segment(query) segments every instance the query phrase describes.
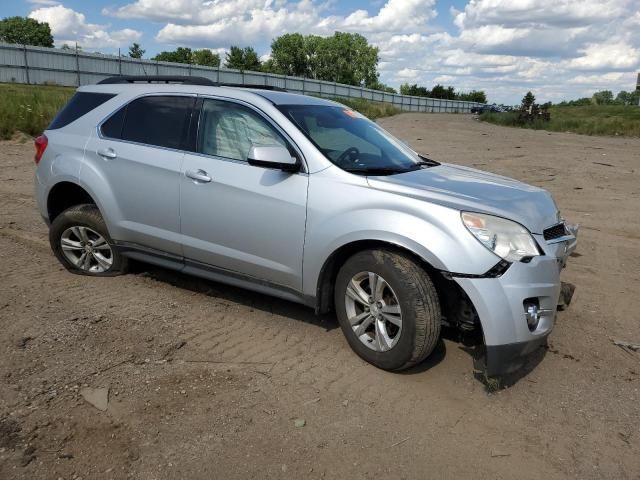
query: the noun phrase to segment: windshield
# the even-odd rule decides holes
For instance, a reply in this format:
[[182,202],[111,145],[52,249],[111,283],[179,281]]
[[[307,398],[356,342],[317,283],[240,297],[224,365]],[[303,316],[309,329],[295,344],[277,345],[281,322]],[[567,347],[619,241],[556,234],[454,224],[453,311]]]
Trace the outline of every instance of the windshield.
[[293,121],[304,134],[311,140],[332,163],[345,170],[356,174],[377,175],[389,175],[437,165],[438,163],[418,155],[405,145],[376,124],[360,114],[344,106],[316,105],[280,105],[278,108]]

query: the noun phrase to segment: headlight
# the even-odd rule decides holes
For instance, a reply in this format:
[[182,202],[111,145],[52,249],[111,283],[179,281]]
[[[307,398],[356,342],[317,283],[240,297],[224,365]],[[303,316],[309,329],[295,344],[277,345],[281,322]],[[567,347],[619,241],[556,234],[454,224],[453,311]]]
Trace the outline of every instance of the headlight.
[[484,246],[502,258],[508,261],[513,262],[519,261],[526,257],[541,255],[535,241],[527,229],[515,222],[491,215],[476,213],[462,212],[461,216],[462,220],[466,227],[476,239],[480,241]]

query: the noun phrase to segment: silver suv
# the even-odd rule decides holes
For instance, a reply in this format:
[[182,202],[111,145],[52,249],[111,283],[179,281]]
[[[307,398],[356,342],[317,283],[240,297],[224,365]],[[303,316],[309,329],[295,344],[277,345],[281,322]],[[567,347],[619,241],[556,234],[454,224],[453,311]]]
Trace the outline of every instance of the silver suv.
[[560,272],[576,242],[576,229],[564,223],[551,196],[543,189],[465,167],[440,163],[419,154],[358,113],[336,102],[268,89],[223,87],[197,78],[115,77],[81,88],[36,141],[36,184],[38,208],[50,228],[50,244],[57,258],[70,272],[101,277],[125,273],[130,258],[302,303],[322,313],[334,310],[350,347],[367,362],[386,370],[402,370],[419,363],[435,349],[443,325],[477,334],[484,342],[482,364],[488,376],[504,374],[520,367],[526,355],[544,344],[553,326],[561,289]]

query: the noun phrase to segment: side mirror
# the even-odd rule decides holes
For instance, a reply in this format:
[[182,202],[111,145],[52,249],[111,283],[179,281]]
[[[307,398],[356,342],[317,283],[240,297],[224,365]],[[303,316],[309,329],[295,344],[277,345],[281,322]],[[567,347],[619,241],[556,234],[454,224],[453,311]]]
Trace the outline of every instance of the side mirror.
[[297,159],[293,157],[285,147],[281,145],[252,145],[249,151],[247,160],[250,165],[266,168],[278,169],[289,172],[294,172],[299,170],[299,164]]

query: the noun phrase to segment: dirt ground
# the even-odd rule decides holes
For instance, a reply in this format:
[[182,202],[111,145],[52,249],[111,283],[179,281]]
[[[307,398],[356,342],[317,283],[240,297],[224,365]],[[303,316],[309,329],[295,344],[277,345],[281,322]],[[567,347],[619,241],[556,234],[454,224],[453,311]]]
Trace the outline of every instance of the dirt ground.
[[[406,374],[385,373],[365,363],[351,352],[333,317],[316,318],[311,310],[291,303],[146,266],[127,276],[96,280],[64,272],[49,250],[46,230],[37,213],[32,193],[33,146],[15,141],[0,144],[0,479],[103,479],[376,478],[405,479],[450,478],[535,479],[577,478],[640,479],[640,355],[614,345],[612,339],[640,343],[640,139],[601,138],[504,128],[478,122],[470,116],[407,114],[381,120],[381,124],[436,160],[468,165],[511,176],[550,190],[567,218],[582,225],[579,248],[562,276],[577,286],[573,304],[560,314],[544,359],[509,387],[491,394],[473,374],[472,358],[459,343],[445,339],[431,359]],[[109,387],[108,408],[102,412],[83,400],[81,390]]]

